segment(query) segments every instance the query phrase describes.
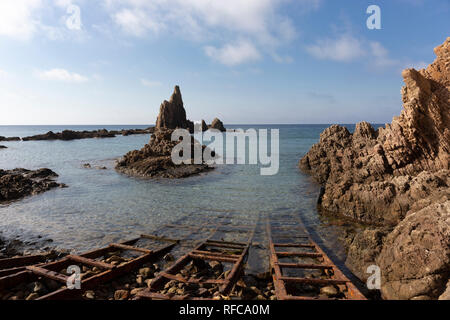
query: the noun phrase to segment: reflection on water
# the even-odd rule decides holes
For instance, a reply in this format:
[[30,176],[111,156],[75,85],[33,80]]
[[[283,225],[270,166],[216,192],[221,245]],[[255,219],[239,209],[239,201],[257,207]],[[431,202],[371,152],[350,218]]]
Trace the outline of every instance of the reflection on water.
[[[95,248],[111,242],[132,238],[142,233],[150,233],[163,225],[194,217],[192,224],[201,224],[203,219],[208,219],[225,214],[248,218],[263,214],[299,214],[307,226],[316,232],[336,255],[342,258],[344,254],[342,246],[337,245],[337,227],[324,225],[318,218],[316,203],[319,187],[299,171],[297,165],[298,161],[318,139],[326,125],[273,125],[269,126],[251,126],[255,128],[280,128],[280,170],[276,176],[261,176],[257,165],[226,165],[204,175],[181,180],[145,180],[127,177],[114,171],[115,160],[130,150],[139,149],[149,140],[150,135],[142,135],[101,139],[92,139],[69,141],[4,142],[8,149],[0,151],[0,168],[8,169],[19,167],[30,169],[48,167],[60,175],[59,181],[69,185],[67,189],[57,189],[7,205],[0,205],[0,232],[9,237],[17,236],[26,241],[39,235],[53,239],[54,245],[79,251]],[[53,131],[60,131],[68,127],[0,127],[0,136],[24,136]],[[69,127],[74,130],[94,130],[102,127]],[[107,130],[127,128],[126,126],[105,126]],[[108,170],[97,170],[94,166],[106,166]],[[83,163],[90,163],[93,169],[84,168]],[[232,128],[247,128],[250,126],[228,126]]]

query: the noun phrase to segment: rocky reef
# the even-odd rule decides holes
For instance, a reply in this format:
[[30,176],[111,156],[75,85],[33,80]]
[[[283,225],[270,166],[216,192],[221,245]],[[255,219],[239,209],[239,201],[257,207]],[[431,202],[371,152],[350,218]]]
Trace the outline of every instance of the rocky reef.
[[382,270],[382,297],[388,299],[437,299],[446,289],[450,276],[450,183],[449,179],[450,125],[450,37],[445,42],[434,50],[438,58],[424,70],[405,69],[402,74],[406,86],[402,87],[403,109],[400,116],[394,118],[392,123],[376,130],[367,122],[357,124],[354,132],[350,133],[345,127],[334,125],[322,132],[319,142],[300,160],[299,167],[305,172],[310,174],[323,186],[318,203],[320,209],[334,214],[346,216],[372,226],[349,239],[348,265],[356,275],[363,279],[368,265],[377,264]]
[[0,169],[0,203],[19,199],[29,195],[33,195],[44,192],[57,187],[65,187],[65,185],[58,183],[54,180],[58,175],[51,170],[44,168],[35,171],[19,168],[11,170],[4,170]]
[[[187,117],[181,93],[179,86],[175,86],[174,91],[169,101],[166,100],[161,103],[159,114],[157,118],[155,129],[160,129],[158,128],[174,129],[179,128],[184,129],[188,129],[192,134],[194,131],[194,122],[187,119]],[[203,119],[200,126],[197,130],[206,131],[210,128],[215,129],[222,131],[226,131],[226,130],[222,122],[217,118],[215,118],[209,127]]]
[[149,128],[145,129],[134,129],[122,130],[118,131],[114,130],[109,131],[105,129],[100,130],[88,131],[79,131],[65,130],[59,133],[55,133],[50,131],[45,134],[31,136],[22,138],[23,141],[28,141],[51,140],[63,140],[68,141],[73,140],[95,138],[113,138],[117,135],[121,135],[125,136],[139,134],[148,134],[153,132],[155,128]]
[[[144,146],[141,150],[135,150],[128,153],[117,163],[116,170],[123,173],[133,176],[149,178],[182,178],[198,174],[212,169],[213,168],[205,164],[181,164],[177,165],[173,163],[171,158],[172,150],[178,143],[178,141],[171,141],[171,137],[173,129],[160,128],[155,131],[151,138],[150,142]],[[192,155],[196,144],[199,144],[191,137]]]
[[[194,131],[194,122],[187,120],[180,89],[177,85],[169,101],[164,101],[161,105],[159,114],[157,118],[155,130],[151,137],[150,142],[144,146],[141,150],[135,150],[128,153],[117,163],[116,170],[129,175],[148,178],[182,178],[198,174],[213,169],[213,168],[204,163],[200,164],[183,164],[174,164],[171,157],[173,149],[180,141],[172,141],[171,138],[173,131],[178,128]],[[190,142],[192,159],[196,148],[201,148],[202,152],[205,150],[205,146],[201,146],[192,136]],[[207,129],[206,123],[203,121],[199,130]]]
[[0,136],[0,141],[19,141],[22,139],[19,137],[8,137]]

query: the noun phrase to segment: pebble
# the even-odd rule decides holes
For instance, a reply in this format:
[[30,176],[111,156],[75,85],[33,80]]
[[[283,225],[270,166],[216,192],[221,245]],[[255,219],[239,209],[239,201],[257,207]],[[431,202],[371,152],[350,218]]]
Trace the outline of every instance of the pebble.
[[131,296],[132,295],[135,295],[144,289],[142,288],[136,288],[130,291]]
[[320,289],[320,293],[329,296],[334,296],[338,294],[338,290],[333,286],[325,286],[327,287],[323,287]]
[[129,295],[129,291],[125,290],[116,290],[114,294],[114,300],[124,300],[128,299]]
[[144,279],[143,276],[139,275],[136,277],[136,282],[138,285],[142,285],[144,283]]
[[88,291],[86,291],[85,296],[86,298],[91,300],[95,299],[95,292],[90,290]]
[[37,293],[31,293],[30,296],[29,294],[25,300],[34,300],[40,297],[39,296]]
[[170,262],[168,261],[173,261],[174,259],[173,255],[169,253],[167,253],[163,258],[165,261]]
[[139,269],[139,275],[140,275],[144,278],[148,278],[152,276],[153,274],[150,268],[148,267],[143,268]]

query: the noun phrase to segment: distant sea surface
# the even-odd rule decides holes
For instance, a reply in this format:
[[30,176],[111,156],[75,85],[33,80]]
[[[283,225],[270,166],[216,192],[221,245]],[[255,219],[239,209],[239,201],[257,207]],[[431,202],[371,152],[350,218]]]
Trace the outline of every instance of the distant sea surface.
[[[325,245],[333,250],[336,256],[343,258],[345,253],[339,244],[337,227],[325,223],[316,210],[316,202],[320,187],[308,176],[301,173],[297,166],[298,162],[319,139],[320,133],[330,125],[228,125],[227,128],[280,129],[280,172],[273,176],[261,176],[258,165],[226,165],[204,175],[180,180],[146,180],[128,177],[113,170],[116,160],[131,150],[142,148],[150,140],[150,135],[118,136],[114,138],[55,141],[0,142],[9,148],[0,150],[0,169],[11,169],[19,167],[30,169],[49,168],[59,174],[58,181],[67,184],[68,188],[53,190],[8,204],[0,205],[0,233],[7,237],[16,237],[24,241],[31,241],[40,237],[52,239],[55,246],[80,251],[99,247],[111,242],[134,237],[142,233],[148,233],[162,225],[193,214],[218,215],[225,213],[238,213],[249,217],[263,213],[281,214],[286,213],[299,214],[307,226],[321,236]],[[80,131],[101,129],[116,130],[131,128],[146,128],[150,125],[135,126],[0,126],[0,136],[27,136],[45,133],[49,131],[58,132],[67,129]],[[96,166],[107,166],[107,170],[86,169],[82,165],[86,163]],[[350,131],[354,131],[354,125],[347,125]]]

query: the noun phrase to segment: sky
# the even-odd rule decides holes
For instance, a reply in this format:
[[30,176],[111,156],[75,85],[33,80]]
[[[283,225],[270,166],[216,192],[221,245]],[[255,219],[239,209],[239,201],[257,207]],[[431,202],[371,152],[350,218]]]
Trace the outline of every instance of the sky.
[[[0,125],[150,124],[154,124],[162,101],[169,98],[175,85],[180,85],[188,118],[195,121],[203,119],[210,123],[217,116],[226,124],[262,124],[355,123],[361,121],[386,124],[401,111],[401,71],[405,68],[423,68],[436,58],[432,50],[450,36],[450,2],[446,0],[346,0],[113,0],[0,0]],[[381,29],[369,29],[366,22],[373,12],[366,13],[371,4],[380,7]]]

